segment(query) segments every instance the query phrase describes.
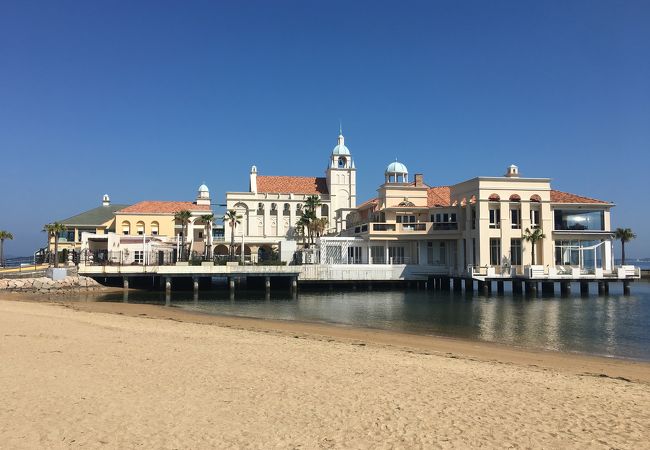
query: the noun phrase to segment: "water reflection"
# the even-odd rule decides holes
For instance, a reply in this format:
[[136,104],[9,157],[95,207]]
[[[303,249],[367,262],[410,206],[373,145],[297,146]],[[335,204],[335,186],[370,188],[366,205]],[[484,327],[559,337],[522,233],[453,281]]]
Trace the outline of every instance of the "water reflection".
[[433,291],[366,291],[270,292],[221,291],[181,292],[147,292],[133,291],[87,298],[92,301],[119,301],[135,303],[152,303],[209,313],[289,320],[324,322],[426,334],[460,337],[521,346],[566,351],[573,351],[650,360],[650,331],[647,326],[650,321],[650,284],[641,282],[633,285],[633,296],[622,296],[622,286],[613,285],[609,296],[582,297],[578,294],[562,298],[558,297],[528,298],[509,294],[487,297],[471,296],[461,293]]

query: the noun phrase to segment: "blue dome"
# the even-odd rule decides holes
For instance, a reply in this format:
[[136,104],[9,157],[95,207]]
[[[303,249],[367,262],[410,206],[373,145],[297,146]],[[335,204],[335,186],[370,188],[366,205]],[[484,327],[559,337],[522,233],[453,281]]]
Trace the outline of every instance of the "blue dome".
[[209,191],[208,187],[204,184],[203,183],[200,187],[199,185],[198,191],[201,192],[209,192]]
[[396,161],[391,163],[387,166],[385,173],[386,171],[387,175],[389,173],[400,173],[398,174],[408,173],[408,171],[407,167],[403,164],[399,162]]
[[343,144],[339,144],[333,149],[332,154],[335,155],[344,155],[349,156],[350,152],[348,148]]

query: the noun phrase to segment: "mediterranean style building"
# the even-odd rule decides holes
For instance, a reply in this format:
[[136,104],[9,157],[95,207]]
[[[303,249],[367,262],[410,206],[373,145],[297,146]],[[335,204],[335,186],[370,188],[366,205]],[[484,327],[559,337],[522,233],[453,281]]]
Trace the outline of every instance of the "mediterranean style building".
[[[86,251],[100,258],[119,258],[121,263],[143,263],[148,256],[171,261],[178,252],[180,243],[185,243],[194,254],[203,255],[207,247],[212,248],[214,235],[221,236],[222,228],[214,223],[220,219],[216,217],[207,224],[202,217],[212,214],[210,194],[206,184],[199,186],[196,201],[143,201],[130,205],[111,205],[108,195],[104,195],[102,206],[61,221],[67,228],[59,237],[59,252]],[[183,236],[184,226],[175,217],[176,213],[185,209],[191,213],[187,227],[187,236]],[[54,250],[54,239],[50,238],[49,251]]]
[[[612,203],[551,189],[550,178],[522,178],[516,166],[510,166],[504,176],[473,178],[451,186],[428,186],[420,173],[411,181],[405,164],[394,162],[386,167],[384,183],[378,188],[378,196],[361,204],[346,216],[347,227],[339,236],[320,238],[320,262],[327,264],[392,264],[419,265],[431,272],[452,274],[517,275],[531,270],[553,276],[573,272],[601,274],[613,269],[610,211]],[[545,237],[532,244],[525,236],[540,229]]]
[[[295,226],[303,213],[305,202],[309,196],[317,195],[322,203],[316,212],[317,217],[328,219],[328,229],[326,234],[334,234],[347,228],[346,218],[356,207],[356,170],[354,161],[349,150],[346,146],[344,136],[339,132],[337,144],[331,152],[325,177],[299,176],[271,176],[259,174],[256,166],[251,167],[249,178],[249,190],[245,192],[226,192],[226,209],[236,211],[241,217],[241,223],[234,228],[238,255],[241,251],[241,242],[243,241],[245,256],[252,256],[252,260],[277,251],[283,261],[290,261],[297,248],[299,237]],[[215,254],[228,254],[227,244],[232,232],[229,224],[225,223],[225,244],[215,247]]]

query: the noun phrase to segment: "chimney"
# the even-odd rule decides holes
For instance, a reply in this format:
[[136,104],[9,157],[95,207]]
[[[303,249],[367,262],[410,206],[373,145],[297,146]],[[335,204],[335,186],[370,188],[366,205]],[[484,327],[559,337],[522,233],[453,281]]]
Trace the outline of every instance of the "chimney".
[[420,187],[424,186],[423,178],[423,174],[416,173],[415,176],[415,187]]
[[250,192],[253,193],[257,194],[257,170],[256,166],[253,165],[251,168],[250,175]]
[[102,205],[106,207],[109,206],[110,206],[110,197],[107,195],[109,194],[104,194],[102,200]]

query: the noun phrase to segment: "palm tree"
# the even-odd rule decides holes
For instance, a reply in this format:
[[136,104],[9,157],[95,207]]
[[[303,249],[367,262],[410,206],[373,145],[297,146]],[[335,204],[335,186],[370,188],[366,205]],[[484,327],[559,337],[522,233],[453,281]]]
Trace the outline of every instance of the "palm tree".
[[48,234],[48,247],[51,238],[54,237],[54,267],[58,269],[58,249],[59,237],[60,233],[66,230],[66,226],[58,222],[53,223],[44,225],[43,231]]
[[327,229],[329,222],[327,218],[323,217],[323,218],[316,219],[313,223],[313,227],[314,233],[316,237],[320,237]]
[[4,254],[3,249],[5,239],[6,240],[13,240],[13,236],[12,233],[8,232],[9,231],[0,230],[0,267],[4,267],[4,260],[3,258]]
[[232,209],[227,211],[223,219],[223,221],[228,223],[231,229],[231,236],[230,255],[234,257],[235,235],[235,230],[237,225],[241,223],[242,216],[238,214],[236,210]]
[[296,224],[296,234],[303,238],[302,239],[303,247],[305,246],[305,242],[306,234],[305,229],[309,226],[310,220],[303,215],[299,219]]
[[317,195],[310,195],[305,201],[305,209],[308,211],[316,212],[317,207],[322,205],[322,203],[319,196]]
[[182,248],[184,253],[186,251],[185,246],[188,227],[192,213],[188,210],[181,210],[174,213],[174,220],[179,221],[182,227],[182,244],[181,248]]
[[206,259],[210,258],[210,251],[211,249],[210,244],[210,240],[212,224],[215,215],[211,214],[200,215],[200,219],[204,224],[204,231],[205,253],[205,257]]
[[526,228],[523,235],[524,240],[531,243],[532,253],[532,264],[536,265],[535,250],[538,240],[539,241],[546,238],[541,228],[536,228],[532,231],[528,228]]
[[318,219],[314,210],[307,208],[301,218],[304,222],[307,230],[307,234],[309,239],[309,243],[313,245],[314,228],[316,220]]
[[625,243],[630,241],[636,238],[636,236],[630,228],[616,228],[614,235],[616,239],[621,241],[621,265],[625,265]]

